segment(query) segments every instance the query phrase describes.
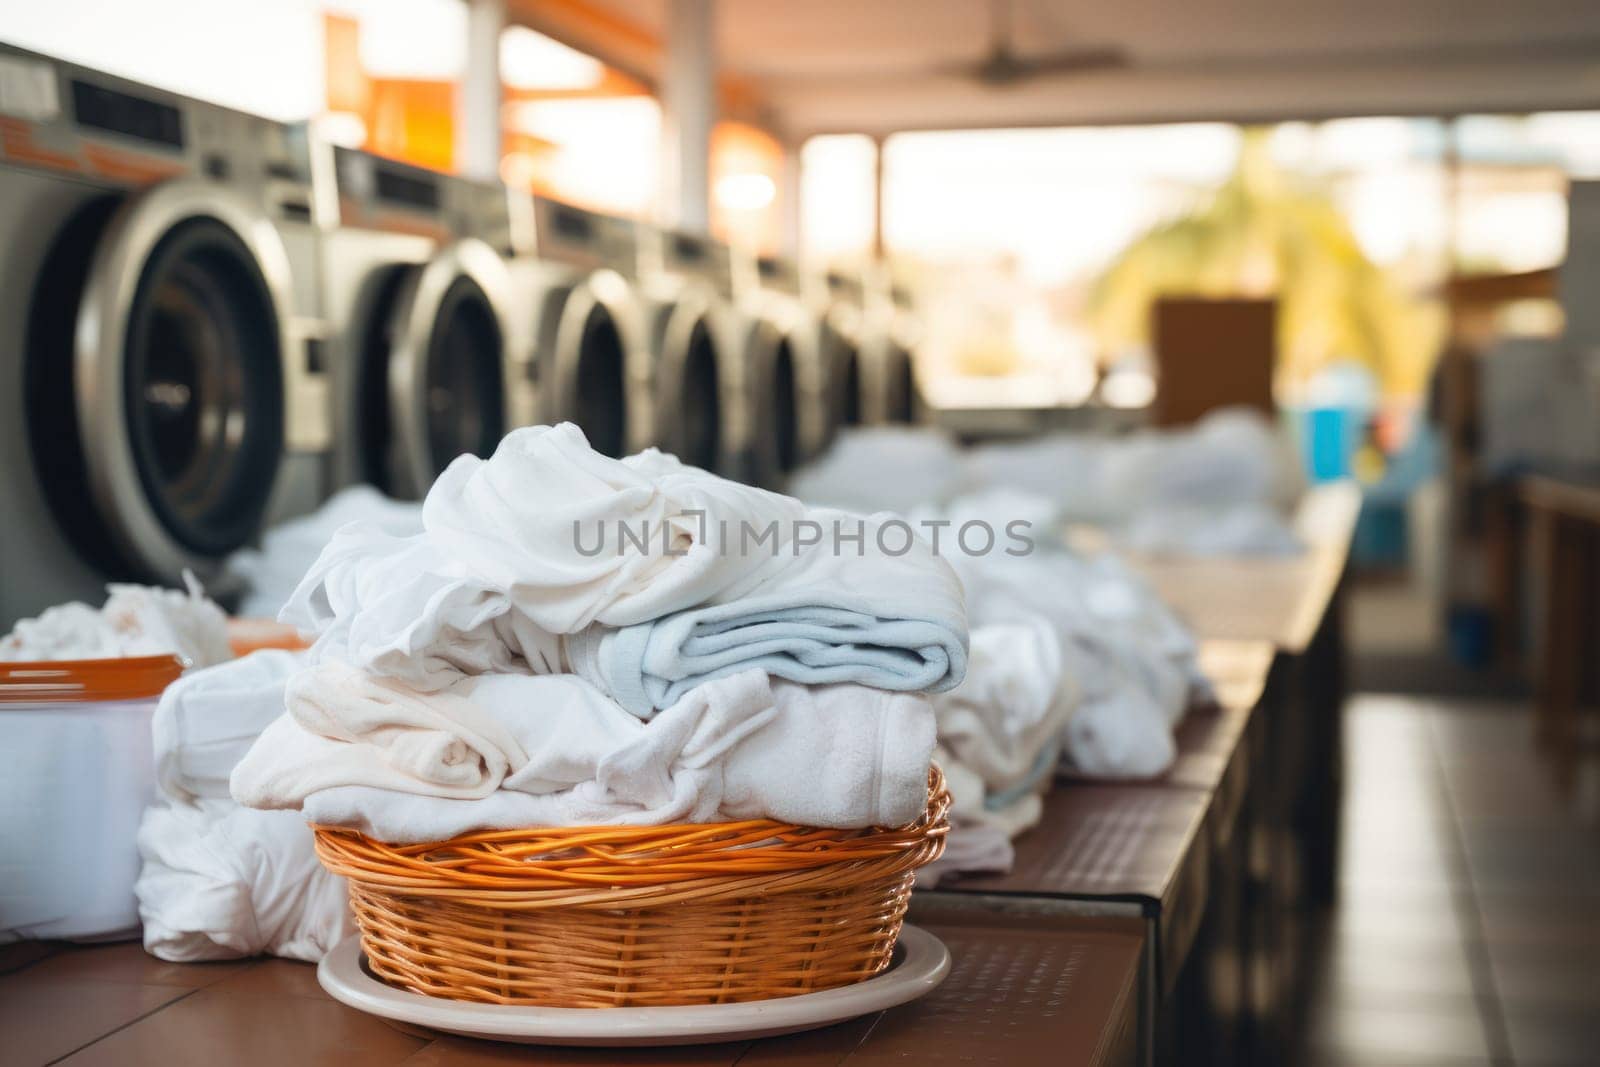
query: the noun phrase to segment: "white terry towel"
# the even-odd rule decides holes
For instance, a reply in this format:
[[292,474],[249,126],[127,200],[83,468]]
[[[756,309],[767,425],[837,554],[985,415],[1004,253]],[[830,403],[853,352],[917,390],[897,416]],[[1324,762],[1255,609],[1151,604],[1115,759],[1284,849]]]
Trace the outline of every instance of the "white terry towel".
[[[264,807],[300,807],[311,822],[348,826],[393,844],[441,840],[474,830],[613,823],[650,824],[768,818],[819,826],[850,827],[909,822],[926,801],[926,776],[934,740],[933,714],[925,699],[853,686],[811,688],[771,682],[757,670],[706,683],[646,724],[573,675],[508,675],[465,679],[447,694],[413,695],[419,701],[468,701],[515,736],[527,759],[493,791],[472,799],[451,788],[391,776],[389,788],[371,785],[380,750],[374,745],[313,735],[288,714],[265,734],[233,776],[234,794],[242,802]],[[324,664],[296,681],[301,693],[316,686]],[[348,773],[348,784],[333,785],[340,773]]]
[[283,682],[305,663],[305,653],[277,650],[261,650],[236,660],[185,675],[165,689],[154,716],[152,726],[157,787],[162,797],[181,802],[229,797],[228,781],[233,769],[264,729],[284,712]]
[[180,962],[271,954],[315,961],[353,930],[344,881],[332,875],[316,860],[311,830],[293,813],[257,811],[239,806],[229,797],[228,782],[233,769],[267,725],[282,715],[285,680],[304,665],[305,654],[268,650],[184,676],[165,691],[154,717],[153,733],[158,799],[144,811],[137,838],[142,866],[135,887],[147,950],[161,958]]
[[884,520],[804,508],[798,501],[720,479],[651,450],[618,462],[591,451],[578,428],[567,424],[514,431],[488,460],[462,456],[437,480],[424,505],[425,531],[401,538],[360,523],[340,530],[285,609],[283,620],[317,633],[316,659],[338,659],[428,692],[448,688],[463,674],[560,672],[570,666],[644,718],[703,681],[757,666],[777,676],[814,684],[852,681],[903,691],[948,689],[964,671],[966,625],[959,584],[949,567],[907,528],[878,537]]
[[468,575],[423,535],[399,537],[370,524],[354,523],[337,532],[282,613],[282,620],[319,635],[312,651],[314,660],[338,659],[430,692],[453,684],[464,674],[515,673],[558,673],[562,668],[561,638],[513,611],[511,599],[485,581]]
[[1197,665],[1194,639],[1140,579],[1110,556],[1083,558],[1067,552],[1042,550],[1025,557],[958,558],[972,618],[979,625],[1034,614],[1046,617],[1060,640],[1068,674],[1078,680],[1083,697],[1066,730],[1064,763],[1075,772],[1089,777],[1138,778],[1161,774],[1175,756],[1172,728],[1189,706],[1209,693]]
[[[765,554],[740,552],[743,522],[758,530],[776,521],[782,543],[805,509],[794,499],[716,477],[652,449],[618,462],[595,452],[575,425],[564,423],[554,427],[532,427],[509,434],[489,460],[462,455],[439,477],[423,505],[428,538],[465,573],[507,594],[519,613],[551,633],[575,633],[594,622],[623,627],[704,603],[765,563]],[[618,531],[623,523],[635,542]]]
[[981,780],[986,799],[1046,788],[1059,758],[1063,731],[1077,706],[1080,696],[1076,680],[1067,671],[1067,661],[1055,631],[1043,617],[1029,613],[1012,622],[983,625],[972,630],[968,675],[958,688],[931,698],[937,720],[939,745]]
[[146,810],[137,838],[144,863],[136,886],[146,951],[167,961],[184,962],[254,956],[264,953],[315,962],[356,930],[344,880],[329,873],[317,859],[309,826],[295,813],[251,810],[227,800],[200,800],[192,804],[158,804]]

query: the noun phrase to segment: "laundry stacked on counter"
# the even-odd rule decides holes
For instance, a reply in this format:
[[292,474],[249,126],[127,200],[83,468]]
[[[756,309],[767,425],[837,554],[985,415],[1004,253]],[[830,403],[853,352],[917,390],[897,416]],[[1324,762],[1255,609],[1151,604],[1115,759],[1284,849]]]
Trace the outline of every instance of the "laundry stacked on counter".
[[[935,697],[943,765],[953,795],[953,826],[945,856],[918,875],[921,885],[958,870],[1009,870],[1012,839],[1039,822],[1043,794],[1058,774],[1089,779],[1143,779],[1164,773],[1175,756],[1174,728],[1189,708],[1211,697],[1192,634],[1139,576],[1111,554],[1076,554],[1049,531],[1050,502],[1030,493],[1001,489],[961,497],[942,507],[913,511],[914,523],[944,530],[957,549],[946,556],[962,579],[972,631],[968,676],[959,688]],[[962,552],[958,532],[976,522],[1001,531],[1020,521],[1028,539],[1009,550]]]
[[923,811],[936,719],[926,694],[954,689],[967,669],[967,629],[959,580],[923,542],[882,551],[876,523],[722,480],[651,451],[618,462],[595,453],[574,426],[518,430],[487,460],[460,458],[438,480],[423,505],[421,531],[403,535],[363,521],[339,529],[292,597],[282,619],[317,637],[307,653],[258,653],[169,689],[157,733],[166,799],[146,816],[141,901],[151,950],[174,959],[265,950],[316,957],[347,923],[339,896],[313,877],[309,822],[352,828],[397,845],[443,839],[472,831],[553,825],[648,824],[764,818],[836,829],[909,823]]
[[1287,514],[1304,488],[1299,465],[1287,435],[1251,409],[1226,409],[1212,413],[1188,429],[1139,432],[1125,436],[1060,434],[963,450],[936,429],[874,428],[842,432],[827,455],[795,474],[789,489],[803,500],[856,510],[901,510],[947,502],[969,493],[1005,487],[1034,495],[1049,504],[1054,522],[1091,524],[1104,528],[1118,545],[1143,553],[1166,555],[1283,555],[1301,551]]

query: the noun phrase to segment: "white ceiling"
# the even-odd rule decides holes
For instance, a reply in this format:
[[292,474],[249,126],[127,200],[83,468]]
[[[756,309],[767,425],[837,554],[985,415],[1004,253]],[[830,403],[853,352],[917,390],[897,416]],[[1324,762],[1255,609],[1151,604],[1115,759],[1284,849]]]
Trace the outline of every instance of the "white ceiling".
[[[1013,40],[1023,56],[1082,46],[1112,46],[1125,50],[1132,64],[1124,69],[1045,77],[998,89],[937,70],[942,65],[980,59],[988,49],[991,9],[988,0],[716,0],[717,46],[722,71],[745,80],[768,108],[768,120],[788,134],[963,126],[1009,126],[1202,119],[1266,119],[1347,115],[1600,107],[1600,3],[1595,0],[1071,0],[1014,0]],[[660,52],[639,41],[582,39],[592,31],[541,15],[539,3],[513,3],[518,17],[649,77],[658,74]],[[661,40],[665,35],[666,0],[590,0],[590,5]]]

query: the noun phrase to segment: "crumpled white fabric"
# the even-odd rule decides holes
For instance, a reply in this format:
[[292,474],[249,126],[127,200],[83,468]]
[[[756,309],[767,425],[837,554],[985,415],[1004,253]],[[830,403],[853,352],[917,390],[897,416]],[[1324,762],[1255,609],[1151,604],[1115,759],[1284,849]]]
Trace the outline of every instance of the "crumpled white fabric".
[[190,803],[160,803],[147,808],[137,838],[144,861],[136,887],[146,951],[172,962],[191,962],[268,954],[315,962],[355,931],[344,880],[326,871],[315,855],[311,830],[300,816],[291,812],[256,811],[225,800],[203,800]]
[[954,557],[965,588],[969,617],[977,627],[1035,614],[1047,620],[1060,642],[1067,675],[1077,680],[1082,696],[1066,727],[1063,766],[1088,777],[1141,778],[1164,772],[1176,754],[1172,729],[1190,705],[1206,698],[1210,691],[1199,666],[1193,636],[1138,576],[1110,554],[1088,557],[1045,546],[1027,556]]
[[931,886],[956,872],[1007,872],[1013,861],[1011,839],[1036,823],[1041,809],[1040,795],[1051,786],[1061,753],[1065,727],[1076,711],[1080,695],[1076,679],[1067,672],[1061,641],[1046,619],[1029,613],[1011,621],[979,626],[972,631],[968,674],[960,687],[932,698],[938,729],[936,757],[952,793],[951,828],[942,857],[917,875],[918,885]]
[[[550,633],[573,633],[595,623],[618,627],[641,623],[704,603],[770,563],[768,554],[739,552],[740,523],[779,523],[781,543],[805,509],[794,499],[716,477],[653,449],[619,461],[594,452],[576,425],[564,423],[554,427],[533,427],[509,434],[488,461],[466,454],[452,463],[429,492],[422,509],[428,538],[464,577],[503,591],[518,613]],[[633,551],[618,523],[655,548],[649,551]]]
[[136,838],[142,865],[135,887],[146,949],[160,958],[179,962],[242,957],[264,953],[315,961],[355,930],[343,880],[329,873],[316,858],[311,830],[297,814],[241,808],[227,793],[231,772],[268,724],[282,715],[284,681],[303,664],[304,654],[270,650],[185,675],[166,690],[156,711],[152,728],[158,797],[143,813]]
[[424,503],[424,532],[403,538],[357,522],[338,531],[281,615],[284,621],[316,634],[315,659],[337,659],[427,692],[447,688],[464,674],[580,672],[645,718],[702,681],[752,667],[808,683],[854,681],[907,691],[950,687],[964,671],[966,625],[958,583],[949,567],[919,540],[882,546],[869,527],[859,541],[835,544],[836,525],[853,535],[864,520],[717,478],[652,450],[618,461],[594,453],[574,425],[515,430],[488,461],[463,455],[438,479]]
[[241,618],[276,618],[300,583],[305,574],[339,529],[358,520],[391,535],[410,535],[422,529],[422,511],[420,502],[395,500],[366,484],[339,489],[313,512],[281,523],[263,533],[259,548],[242,549],[228,558],[227,569],[244,580],[248,589],[239,602],[237,613]]
[[175,654],[190,668],[206,667],[232,658],[227,636],[226,617],[219,607],[207,598],[194,575],[185,573],[186,592],[132,584],[109,584],[107,602],[99,610],[75,601],[50,608],[36,618],[18,621],[11,633],[0,639],[0,661],[80,660]]
[[1043,617],[1029,613],[1013,621],[985,624],[972,630],[968,675],[956,689],[932,697],[940,745],[950,758],[972,772],[982,784],[986,802],[1047,788],[1058,761],[1063,731],[1079,704],[1078,681],[1066,672],[1067,662],[1055,631]]
[[[306,694],[324,689],[326,709],[351,707],[350,692],[364,675],[325,663],[295,677],[288,712],[266,731],[232,775],[232,794],[242,803],[261,808],[300,808],[310,822],[350,827],[397,845],[440,840],[476,830],[568,825],[703,822],[763,818],[823,827],[896,825],[914,820],[926,803],[926,777],[934,741],[934,714],[924,698],[851,686],[806,687],[771,681],[758,670],[705,683],[646,723],[574,675],[498,675],[462,679],[447,692],[396,696],[396,684],[366,679],[365,710],[349,715],[367,725],[364,733],[343,723],[340,738],[311,732],[304,726]],[[476,756],[477,784],[464,789],[452,768],[441,773],[418,761],[401,734],[429,734],[421,748],[437,748],[439,726],[466,705],[477,728],[455,738]],[[513,739],[518,755],[502,740],[488,740],[483,720],[492,719]],[[388,704],[390,715],[373,714],[371,704]]]
[[[1190,427],[1113,436],[1079,433],[1052,434],[1022,441],[985,444],[961,452],[934,430],[866,430],[840,434],[830,451],[794,475],[790,487],[802,500],[868,512],[886,508],[906,512],[932,508],[1001,522],[1029,518],[1037,532],[1065,521],[1104,527],[1117,544],[1143,552],[1192,555],[1282,555],[1303,550],[1288,515],[1305,484],[1299,461],[1287,435],[1255,410],[1237,408],[1214,411]],[[1022,496],[1034,498],[1026,511],[1017,511]],[[1010,500],[993,496],[1001,492],[1015,493]]]
[[959,493],[964,483],[960,449],[947,434],[929,427],[875,427],[850,427],[841,429],[824,455],[793,473],[786,487],[789,493],[808,504],[867,514],[883,511],[906,513],[932,502],[941,502]]
[[1150,507],[1132,518],[1119,532],[1119,543],[1130,551],[1156,556],[1222,557],[1229,556],[1279,556],[1296,555],[1305,549],[1286,514],[1273,507],[1258,503],[1241,503],[1217,507],[1178,505]]

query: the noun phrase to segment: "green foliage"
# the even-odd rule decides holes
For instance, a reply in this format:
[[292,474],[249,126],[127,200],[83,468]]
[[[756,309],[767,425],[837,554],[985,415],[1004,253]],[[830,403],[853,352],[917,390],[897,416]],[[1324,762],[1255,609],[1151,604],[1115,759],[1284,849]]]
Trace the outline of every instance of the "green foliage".
[[1396,278],[1365,255],[1330,194],[1314,182],[1288,174],[1271,161],[1263,132],[1247,133],[1236,172],[1191,213],[1157,225],[1134,240],[1093,284],[1086,307],[1088,321],[1105,352],[1148,342],[1151,304],[1160,296],[1276,296],[1279,300],[1279,376],[1284,384],[1299,385],[1328,363],[1353,360],[1371,369],[1386,393],[1410,395],[1420,392],[1442,336],[1442,310],[1406,293]]

